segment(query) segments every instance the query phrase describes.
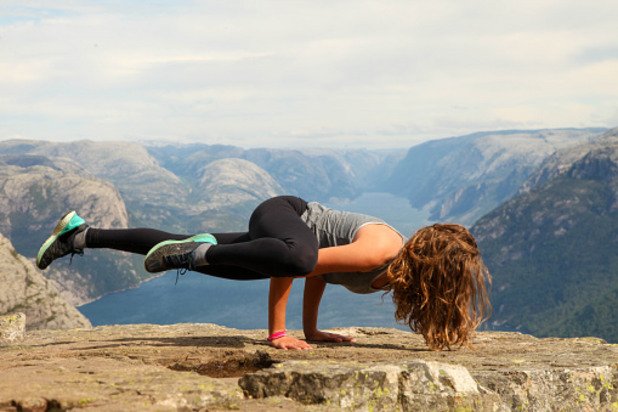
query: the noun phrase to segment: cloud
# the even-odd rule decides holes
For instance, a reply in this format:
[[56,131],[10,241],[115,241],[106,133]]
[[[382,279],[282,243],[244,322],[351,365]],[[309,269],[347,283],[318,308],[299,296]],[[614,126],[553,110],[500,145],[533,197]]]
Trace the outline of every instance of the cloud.
[[573,0],[553,1],[458,2],[443,0],[431,2],[388,1],[290,2],[267,1],[252,3],[229,1],[201,2],[180,1],[151,4],[134,1],[107,1],[101,2],[65,0],[51,3],[4,1],[0,14],[0,139],[16,136],[61,139],[180,139],[254,146],[335,145],[358,145],[378,147],[406,146],[420,140],[490,129],[574,126],[615,126],[618,99],[617,54],[614,26],[618,3],[602,0],[584,4]]

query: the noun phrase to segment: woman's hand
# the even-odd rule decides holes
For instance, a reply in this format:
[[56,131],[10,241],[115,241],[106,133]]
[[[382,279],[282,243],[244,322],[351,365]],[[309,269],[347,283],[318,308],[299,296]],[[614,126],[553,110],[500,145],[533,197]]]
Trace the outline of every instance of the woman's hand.
[[341,343],[344,342],[355,342],[355,339],[353,337],[326,332],[321,331],[317,330],[310,333],[305,333],[306,339],[310,341],[331,342]]
[[309,345],[306,341],[295,338],[291,336],[283,336],[283,337],[270,341],[270,345],[278,349],[289,350],[287,349],[296,350],[305,350],[312,349],[311,345]]

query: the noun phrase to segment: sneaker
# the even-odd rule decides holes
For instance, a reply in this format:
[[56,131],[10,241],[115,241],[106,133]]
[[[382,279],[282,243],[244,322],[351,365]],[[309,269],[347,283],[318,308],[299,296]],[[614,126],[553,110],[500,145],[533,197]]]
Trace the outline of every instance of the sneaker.
[[76,234],[85,230],[88,226],[82,218],[74,211],[70,211],[60,218],[50,237],[42,245],[37,255],[36,262],[38,268],[42,270],[49,266],[54,260],[69,254],[83,254],[83,250],[73,247],[73,241]]
[[150,249],[145,258],[144,263],[145,269],[149,272],[153,273],[166,271],[172,269],[182,269],[195,270],[194,259],[193,252],[203,243],[217,244],[216,238],[212,235],[208,233],[203,233],[181,240],[169,240],[161,242]]

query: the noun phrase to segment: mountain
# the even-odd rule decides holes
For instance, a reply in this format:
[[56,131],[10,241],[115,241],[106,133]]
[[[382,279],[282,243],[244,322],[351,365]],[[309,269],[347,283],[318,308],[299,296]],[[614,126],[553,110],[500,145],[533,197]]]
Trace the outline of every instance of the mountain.
[[40,141],[13,141],[0,142],[0,154],[36,156],[51,159],[55,162],[63,161],[78,165],[87,174],[112,183],[117,188],[129,210],[132,224],[139,226],[154,226],[162,229],[184,231],[184,227],[177,217],[179,210],[184,210],[189,189],[180,178],[158,164],[157,160],[152,157],[141,144],[125,142],[94,142],[85,140],[67,143],[60,143]]
[[[115,228],[145,226],[184,233],[194,233],[200,231],[226,231],[246,229],[248,216],[257,204],[268,197],[283,193],[283,189],[270,175],[253,163],[240,159],[223,159],[201,167],[192,180],[181,178],[163,167],[141,145],[115,142],[98,143],[87,141],[60,143],[28,141],[0,141],[0,230],[10,238],[19,252],[33,258],[60,216],[68,210],[76,210],[92,227]],[[87,250],[87,258],[62,259],[45,271],[45,275],[55,283],[63,297],[73,304],[83,304],[110,292],[137,286],[142,281],[153,276],[144,272],[141,257],[120,252],[101,250]]]
[[429,210],[431,220],[454,221],[469,225],[515,194],[532,172],[538,168],[544,159],[559,149],[586,142],[606,129],[548,129],[550,130],[485,132],[464,136],[431,141],[412,147],[381,185],[385,190],[408,198],[412,206],[419,209],[425,208]]
[[381,153],[362,150],[353,150],[339,151],[323,149],[301,150],[250,149],[246,152],[244,157],[262,167],[270,173],[280,182],[288,194],[297,195],[308,200],[318,200],[325,201],[331,198],[353,198],[366,191],[368,186],[367,177],[372,176],[372,172],[381,165],[384,157]]
[[[60,170],[67,166],[64,161],[58,163],[45,157],[29,157],[26,168],[15,164],[10,158],[0,156],[0,232],[8,236],[19,253],[31,257],[35,256],[40,246],[49,235],[60,217],[69,210],[76,210],[90,224],[98,227],[119,228],[128,227],[128,213],[120,194],[113,185],[97,178],[82,170],[78,172]],[[63,259],[45,271],[45,275],[54,282],[63,297],[75,305],[90,301],[112,291],[137,286],[147,275],[139,268],[143,264],[136,265],[135,257],[125,253],[94,250],[88,250],[88,260],[77,257],[70,263],[69,259]],[[71,171],[79,166],[69,163]]]
[[516,196],[482,218],[472,228],[494,279],[492,298],[494,307],[493,326],[502,329],[512,329],[544,336],[571,336],[594,335],[618,343],[618,318],[615,313],[618,299],[618,129],[613,129],[592,142],[561,150],[547,159],[537,171],[533,173]]
[[303,197],[308,200],[320,200],[325,201],[332,198],[354,198],[371,187],[384,168],[393,163],[393,158],[399,160],[398,155],[391,151],[348,150],[311,149],[301,150],[260,148],[256,149],[244,149],[232,146],[196,144],[179,145],[148,145],[148,150],[160,163],[164,167],[172,171],[183,179],[192,180],[199,176],[202,169],[212,162],[228,158],[236,158],[250,161],[271,175],[283,189],[284,193]]
[[[611,152],[612,133],[599,138],[599,129],[560,129],[532,131],[487,132],[421,144],[406,152],[351,150],[317,150],[249,149],[216,145],[143,145],[135,143],[81,141],[68,143],[21,141],[0,141],[0,230],[13,241],[18,252],[32,258],[62,212],[76,208],[92,225],[100,227],[153,227],[180,233],[245,230],[250,212],[263,199],[281,193],[297,194],[311,200],[329,200],[345,206],[345,198],[370,190],[405,195],[414,206],[432,212],[432,219],[453,220],[469,223],[511,197],[529,199],[513,210],[491,213],[475,227],[496,277],[494,292],[496,307],[495,325],[544,333],[543,319],[551,319],[556,328],[565,319],[586,316],[603,327],[609,309],[596,296],[615,303],[611,286],[601,291],[594,286],[613,276],[613,209],[602,208],[616,197],[612,187],[614,162]],[[43,273],[59,286],[61,294],[77,305],[107,293],[135,286],[151,275],[143,273],[141,257],[101,250],[87,250],[85,258],[63,259]],[[514,301],[527,308],[529,295],[546,304],[523,310],[527,324],[521,322]],[[588,255],[573,263],[564,257],[577,256],[576,242]],[[590,281],[574,287],[583,272]],[[570,321],[559,327],[568,330],[574,322]],[[553,219],[562,225],[551,231]],[[397,206],[381,205],[396,212]],[[535,291],[525,289],[528,284],[534,285]]]
[[235,158],[226,158],[220,160],[216,160],[203,167],[199,172],[199,178],[192,192],[190,201],[199,212],[189,217],[192,226],[200,231],[246,231],[249,216],[258,203],[271,197],[283,194],[284,190],[271,175],[255,164],[246,160]]
[[15,312],[22,312],[26,314],[27,329],[54,329],[87,328],[91,327],[90,322],[78,311],[59,295],[56,289],[29,260],[17,253],[8,239],[0,234],[0,292],[0,315]]
[[[244,200],[240,204],[228,203],[225,208],[216,208],[209,202],[220,190],[222,195],[230,188],[219,187],[216,179],[211,172],[208,196],[204,196],[204,188],[201,182],[207,161],[197,161],[191,164],[195,167],[193,175],[178,175],[164,167],[141,144],[122,142],[104,142],[80,141],[65,143],[13,140],[0,143],[0,158],[10,159],[13,163],[19,158],[26,158],[37,164],[54,164],[57,169],[67,170],[69,164],[77,171],[110,182],[119,192],[127,206],[131,226],[141,226],[152,227],[179,233],[192,233],[196,230],[236,230],[246,227],[247,209],[251,209],[266,197],[268,193],[254,196],[251,201]],[[261,181],[250,181],[251,176],[246,174],[245,184],[249,186],[260,187]],[[247,162],[242,165],[251,168],[257,167]]]

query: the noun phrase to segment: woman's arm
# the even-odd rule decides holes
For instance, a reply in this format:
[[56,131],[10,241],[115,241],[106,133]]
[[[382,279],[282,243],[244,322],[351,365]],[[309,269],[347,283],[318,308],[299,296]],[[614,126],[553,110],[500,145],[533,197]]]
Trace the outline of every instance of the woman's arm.
[[[318,261],[313,271],[305,276],[306,280],[305,293],[303,307],[303,325],[305,332],[309,332],[312,339],[341,341],[339,335],[325,333],[317,331],[317,314],[324,287],[319,283],[324,281],[319,277],[315,282],[311,282],[312,278],[326,273],[339,272],[369,271],[384,264],[396,256],[404,242],[399,234],[388,226],[380,224],[370,224],[359,229],[352,243],[346,245],[320,249],[318,253]],[[269,304],[269,334],[285,329],[285,315],[287,302],[293,278],[272,277],[270,285]],[[310,345],[304,341],[291,337],[284,337],[271,342],[272,346],[282,349],[311,349]],[[351,340],[344,336],[344,340]]]
[[322,277],[305,278],[305,284],[303,300],[303,328],[306,339],[316,341],[345,342],[352,342],[355,340],[351,337],[325,332],[319,331],[317,325],[319,306],[326,284]]
[[318,331],[317,327],[318,311],[322,296],[325,289],[326,283],[322,277],[305,278],[305,285],[303,299],[303,328],[305,336],[308,339]]
[[[275,332],[285,330],[286,318],[286,311],[287,303],[293,280],[292,278],[271,277],[270,282],[268,313],[269,323],[269,336]],[[279,349],[309,349],[312,347],[306,342],[290,336],[285,336],[271,341],[272,346]]]
[[334,272],[360,272],[369,271],[383,265],[393,259],[399,252],[403,244],[403,240],[401,236],[387,225],[379,224],[368,224],[359,229],[352,243],[345,245],[319,249],[318,260],[313,271],[306,276],[311,277]]

